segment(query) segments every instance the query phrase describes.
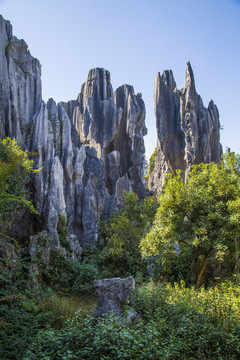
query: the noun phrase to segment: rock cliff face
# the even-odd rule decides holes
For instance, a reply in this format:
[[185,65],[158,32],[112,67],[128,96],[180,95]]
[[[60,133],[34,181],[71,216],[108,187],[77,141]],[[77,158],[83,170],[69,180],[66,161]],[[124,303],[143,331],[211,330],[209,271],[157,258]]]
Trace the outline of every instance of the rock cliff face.
[[77,100],[57,104],[51,98],[46,105],[42,100],[41,89],[41,69],[39,61],[32,57],[25,42],[13,36],[11,24],[0,16],[0,134],[1,138],[8,136],[15,137],[24,148],[32,151],[37,168],[43,168],[40,172],[34,176],[32,188],[35,204],[38,210],[42,229],[46,230],[53,239],[56,247],[60,246],[57,230],[59,215],[67,217],[69,232],[76,235],[81,245],[95,245],[97,240],[97,228],[99,219],[107,216],[118,207],[121,201],[123,190],[134,190],[141,198],[145,194],[144,171],[144,155],[145,151],[143,137],[147,132],[145,125],[145,106],[140,94],[135,95],[133,87],[126,85],[121,86],[114,93],[110,80],[110,74],[107,70],[97,68],[90,71],[87,80],[83,85]]
[[5,21],[0,15],[0,62],[1,66],[0,71],[0,137],[8,136],[15,137],[22,145],[26,140],[27,130],[29,125],[33,120],[34,115],[39,112],[42,100],[41,93],[41,69],[39,61],[30,55],[27,45],[24,40],[18,40],[12,33],[12,27],[9,21]]
[[202,163],[219,162],[221,157],[222,147],[219,141],[220,135],[220,126],[218,109],[212,100],[209,104],[208,109],[204,107],[201,97],[196,92],[194,78],[192,69],[190,63],[187,63],[184,89],[178,90],[173,76],[172,71],[164,71],[162,75],[158,73],[155,80],[154,93],[157,135],[157,145],[156,154],[153,160],[154,167],[150,174],[148,183],[149,189],[160,195],[168,171],[174,174],[176,169],[182,170],[185,179],[190,170],[191,165]]
[[[54,246],[60,246],[57,228],[60,216],[66,217],[70,234],[74,234],[82,246],[96,244],[98,233],[97,229],[99,220],[106,217],[120,205],[123,191],[135,191],[141,199],[146,193],[144,178],[145,151],[143,138],[147,131],[145,125],[145,106],[140,94],[135,95],[132,86],[124,85],[113,91],[108,71],[98,68],[91,70],[76,100],[56,104],[52,98],[47,104],[42,101],[41,86],[41,67],[39,61],[32,57],[24,40],[18,40],[12,33],[12,25],[0,17],[0,137],[15,137],[24,149],[31,151],[37,167],[43,169],[34,176],[31,189],[39,214],[37,231],[46,230],[53,240]],[[185,178],[192,164],[213,162],[219,162],[222,149],[219,140],[220,122],[217,108],[211,100],[207,110],[203,105],[201,97],[196,93],[192,69],[188,62],[187,66],[185,87],[178,91],[171,71],[166,71],[156,77],[154,93],[157,124],[157,148],[153,170],[149,177],[149,188],[159,194],[162,188],[167,172],[181,169]],[[26,217],[18,226],[18,230],[24,236],[32,235],[37,230],[30,226],[33,222]]]

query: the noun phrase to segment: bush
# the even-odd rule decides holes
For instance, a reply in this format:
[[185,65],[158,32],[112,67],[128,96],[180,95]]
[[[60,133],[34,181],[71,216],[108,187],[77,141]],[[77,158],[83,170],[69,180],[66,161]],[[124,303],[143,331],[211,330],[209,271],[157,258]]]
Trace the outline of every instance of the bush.
[[[130,324],[124,320],[112,316],[97,322],[89,316],[83,320],[78,315],[66,323],[64,328],[58,331],[46,330],[40,332],[31,345],[24,360],[31,359],[49,359],[53,360],[64,359],[89,359],[93,360],[106,359],[143,359],[168,360],[187,359],[196,360],[205,359],[228,360],[238,359],[240,355],[239,294],[240,288],[227,283],[213,289],[203,290],[197,290],[193,288],[187,288],[183,284],[163,284],[156,286],[151,284],[137,289],[131,300],[130,305],[137,309],[140,319],[136,324]],[[229,312],[229,303],[231,308]]]
[[[220,164],[213,163],[193,165],[185,183],[180,170],[176,171],[176,175],[168,174],[167,181],[164,187],[163,192],[159,199],[160,205],[157,211],[153,225],[149,232],[141,241],[141,250],[144,257],[157,256],[166,272],[172,268],[172,262],[178,259],[180,254],[188,255],[188,263],[192,263],[192,283],[199,287],[205,284],[218,272],[218,276],[223,276],[237,265],[239,243],[240,218],[239,214],[240,200],[240,158],[233,153],[228,153]],[[219,270],[224,263],[224,271]],[[211,269],[210,263],[216,262]]]
[[67,221],[66,217],[60,214],[58,214],[58,219],[57,230],[59,237],[60,245],[65,248],[67,249],[65,250],[70,250],[69,242],[67,241],[68,233],[67,225]]
[[43,277],[45,286],[50,286],[56,291],[60,291],[77,293],[81,294],[84,292],[90,293],[93,289],[93,282],[98,276],[98,272],[96,264],[86,263],[70,258],[70,257],[65,259],[58,251],[52,251],[50,259],[50,267],[43,272]]
[[43,304],[50,299],[52,295],[48,293],[42,296],[34,294],[24,293],[15,290],[14,295],[5,291],[5,296],[0,298],[0,337],[1,359],[4,360],[21,360],[26,348],[36,334],[41,329],[43,329],[55,321],[59,314],[59,311],[55,309],[55,311],[46,309],[43,311]]
[[27,209],[31,212],[37,214],[37,212],[32,203],[28,198],[28,195],[26,189],[26,185],[30,179],[30,175],[39,170],[33,170],[34,162],[28,158],[28,151],[22,151],[20,147],[15,139],[6,138],[6,139],[0,141],[0,232],[5,232],[9,230],[13,221],[19,212]]
[[87,264],[82,263],[80,267],[80,273],[77,277],[73,284],[72,288],[73,292],[80,293],[91,293],[93,290],[93,284],[94,280],[96,280],[98,276],[98,271],[95,265],[85,263]]
[[108,273],[110,273],[111,277],[118,276],[140,275],[147,276],[147,262],[143,262],[140,252],[139,246],[140,240],[146,233],[152,224],[157,207],[157,202],[153,196],[140,201],[136,193],[125,193],[124,198],[125,204],[121,210],[111,215],[109,220],[100,222],[100,236],[104,239],[106,246],[103,250],[101,257],[102,261],[102,268],[108,269]]

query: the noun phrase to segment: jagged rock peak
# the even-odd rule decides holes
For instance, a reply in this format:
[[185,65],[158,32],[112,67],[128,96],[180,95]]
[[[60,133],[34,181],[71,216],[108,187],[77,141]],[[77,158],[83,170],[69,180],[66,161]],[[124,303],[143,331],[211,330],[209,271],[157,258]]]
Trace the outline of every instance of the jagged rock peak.
[[87,80],[82,86],[81,92],[80,93],[78,97],[78,102],[81,103],[83,108],[85,108],[87,104],[87,101],[88,97],[92,96],[96,98],[96,97],[103,101],[113,97],[113,91],[111,83],[110,72],[102,68],[94,68],[89,71],[88,75]]
[[185,89],[188,89],[191,85],[193,92],[196,92],[195,85],[194,75],[193,72],[190,62],[187,62],[186,66],[185,81]]
[[41,85],[41,67],[39,61],[32,57],[24,40],[19,40],[13,36],[11,24],[0,16],[0,136],[3,138],[7,136],[16,138],[24,148],[32,151],[36,167],[43,169],[34,175],[31,189],[39,215],[37,220],[28,219],[30,225],[21,230],[21,236],[25,237],[34,234],[34,224],[39,223],[38,231],[46,230],[57,248],[61,246],[57,230],[60,217],[66,217],[69,233],[75,235],[82,246],[96,244],[98,237],[98,223],[100,219],[108,217],[121,203],[124,190],[137,192],[141,198],[145,193],[144,171],[145,151],[143,137],[146,133],[145,120],[145,105],[140,95],[135,95],[132,86],[124,85],[113,92],[109,71],[102,68],[90,69],[86,82],[81,86],[81,91],[76,100],[57,104],[51,98],[46,105],[42,100]]
[[0,136],[3,137],[7,136],[14,137],[23,145],[26,141],[27,129],[34,120],[34,116],[39,112],[42,100],[41,87],[41,67],[38,60],[32,57],[24,40],[17,39],[12,33],[12,27],[9,21],[4,20],[0,14],[0,102]]
[[[145,106],[140,94],[135,95],[133,87],[128,85],[121,86],[113,93],[109,72],[104,69],[97,68],[89,71],[87,80],[83,85],[76,101],[70,101],[66,103],[61,103],[57,106],[52,99],[48,103],[49,118],[56,120],[52,122],[55,153],[60,157],[65,176],[63,181],[65,190],[66,208],[70,231],[80,237],[82,245],[96,243],[97,237],[97,225],[98,219],[109,215],[119,204],[124,190],[137,192],[139,196],[143,197],[145,193],[144,172],[144,155],[145,151],[143,137],[146,133],[145,120]],[[63,109],[65,109],[64,117],[68,116],[68,120],[63,118]],[[79,194],[76,199],[76,187]],[[62,133],[58,131],[62,127]],[[69,145],[64,147],[64,143]]]
[[186,68],[185,85],[182,90],[178,90],[171,71],[164,71],[162,76],[158,73],[155,80],[154,91],[155,110],[157,133],[157,146],[155,158],[155,166],[149,177],[148,185],[150,189],[154,191],[158,194],[161,192],[166,176],[169,171],[174,174],[176,169],[182,170],[184,179],[190,170],[191,165],[203,162],[207,163],[220,161],[222,151],[222,147],[220,143],[220,126],[218,109],[212,100],[207,108],[204,107],[201,97],[196,92],[194,77],[190,62],[188,62]]
[[[161,77],[165,84],[168,85],[171,90],[171,92],[172,90],[173,92],[176,87],[176,83],[174,79],[173,74],[171,70],[165,70],[162,75],[162,77]],[[160,73],[159,74],[160,76]]]

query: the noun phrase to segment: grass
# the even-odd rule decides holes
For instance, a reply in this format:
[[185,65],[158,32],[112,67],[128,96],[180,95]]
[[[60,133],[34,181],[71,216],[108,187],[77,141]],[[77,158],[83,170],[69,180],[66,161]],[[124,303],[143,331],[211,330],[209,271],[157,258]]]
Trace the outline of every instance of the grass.
[[96,306],[96,297],[92,295],[81,295],[77,296],[58,293],[54,293],[50,295],[45,295],[39,302],[37,306],[36,311],[38,313],[43,312],[41,313],[51,312],[55,313],[56,316],[51,324],[52,327],[56,329],[60,329],[63,325],[66,319],[73,317],[77,312],[80,318],[80,319],[84,320],[87,316],[92,314],[92,312]]

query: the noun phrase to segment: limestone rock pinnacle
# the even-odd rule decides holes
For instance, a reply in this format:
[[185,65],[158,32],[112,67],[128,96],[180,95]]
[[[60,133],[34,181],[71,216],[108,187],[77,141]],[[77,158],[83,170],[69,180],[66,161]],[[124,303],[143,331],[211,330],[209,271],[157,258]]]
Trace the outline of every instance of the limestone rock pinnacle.
[[176,169],[180,169],[185,179],[190,169],[191,165],[202,163],[219,162],[221,157],[222,149],[220,142],[220,126],[218,109],[212,100],[209,104],[208,109],[204,107],[201,97],[196,92],[194,77],[190,63],[188,62],[186,68],[185,85],[182,90],[178,90],[171,71],[164,71],[162,75],[158,73],[155,80],[154,91],[155,110],[157,133],[157,146],[154,169],[150,174],[148,183],[149,189],[160,195],[168,171],[174,174]]

